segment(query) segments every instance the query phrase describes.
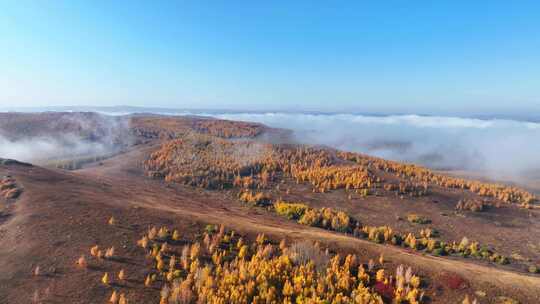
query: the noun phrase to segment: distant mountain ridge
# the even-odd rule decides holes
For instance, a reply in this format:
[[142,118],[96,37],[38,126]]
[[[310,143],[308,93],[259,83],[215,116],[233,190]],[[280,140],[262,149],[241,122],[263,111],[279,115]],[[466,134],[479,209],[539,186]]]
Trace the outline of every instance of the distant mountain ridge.
[[254,114],[277,113],[320,115],[337,115],[341,114],[360,115],[379,117],[390,116],[413,115],[424,116],[428,117],[433,116],[450,117],[469,118],[485,120],[490,120],[499,119],[532,122],[540,123],[540,113],[533,112],[529,113],[483,113],[466,115],[454,113],[418,113],[384,112],[336,111],[300,110],[243,110],[217,109],[203,109],[152,107],[146,107],[119,105],[113,106],[56,106],[34,107],[0,107],[0,112],[33,112],[56,111],[60,112],[64,111],[69,112],[97,112],[114,115],[140,113],[168,114],[175,115],[202,115],[206,114],[210,115],[225,114]]

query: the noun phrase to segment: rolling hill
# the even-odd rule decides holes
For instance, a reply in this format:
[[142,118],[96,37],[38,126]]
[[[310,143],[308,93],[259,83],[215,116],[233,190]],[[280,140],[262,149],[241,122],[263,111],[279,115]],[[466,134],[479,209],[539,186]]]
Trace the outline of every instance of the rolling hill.
[[[3,159],[0,164],[0,303],[121,303],[306,303],[458,303],[475,300],[479,303],[540,303],[540,298],[540,226],[538,201],[534,194],[515,186],[476,181],[432,171],[422,167],[329,148],[294,143],[287,130],[273,129],[260,124],[212,119],[192,116],[177,117],[143,114],[112,117],[90,113],[3,113],[0,134],[13,143],[54,138],[56,143],[66,143],[57,155],[36,155],[35,159],[18,161]],[[70,153],[75,141],[103,147]]]

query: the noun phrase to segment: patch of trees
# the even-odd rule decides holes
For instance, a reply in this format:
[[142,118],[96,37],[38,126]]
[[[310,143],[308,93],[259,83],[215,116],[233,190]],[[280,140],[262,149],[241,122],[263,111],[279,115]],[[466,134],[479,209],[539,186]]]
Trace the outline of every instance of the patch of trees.
[[88,164],[102,161],[112,157],[117,153],[108,153],[103,155],[97,155],[81,156],[70,158],[59,160],[50,161],[46,166],[54,166],[55,168],[67,170],[76,170],[81,169],[84,165]]
[[[238,188],[243,189],[264,189],[286,177],[292,178],[298,183],[308,183],[312,186],[313,192],[323,193],[334,190],[341,189],[348,191],[354,191],[364,196],[370,195],[375,189],[383,187],[383,180],[371,172],[369,168],[353,164],[345,164],[341,162],[329,151],[325,149],[294,145],[277,145],[267,144],[250,141],[230,141],[211,136],[190,134],[178,139],[166,142],[145,161],[144,165],[149,175],[153,177],[162,178],[169,182],[175,182],[210,189]],[[398,195],[407,194],[413,196],[427,195],[427,183],[420,184],[408,182],[396,184],[384,184],[388,191],[393,191]]]
[[[313,208],[303,203],[278,200],[274,204],[274,209],[277,214],[288,218],[294,220],[300,224],[346,233],[351,233],[354,237],[364,238],[377,243],[391,244],[429,253],[435,255],[453,255],[463,257],[473,257],[501,264],[505,264],[509,263],[509,259],[501,254],[497,253],[485,245],[481,245],[477,242],[469,241],[465,236],[460,242],[452,241],[446,242],[438,239],[439,235],[434,229],[426,228],[421,230],[420,235],[416,235],[412,232],[398,233],[389,226],[375,226],[363,225],[358,221],[343,211],[339,211],[329,208]],[[411,223],[423,224],[427,224],[432,221],[422,216],[415,214],[409,214],[407,218]]]
[[222,138],[253,138],[263,133],[266,129],[263,125],[254,123],[233,121],[205,118],[183,117],[142,116],[137,117],[132,117],[130,123],[130,131],[136,138],[149,140],[153,139],[170,140],[180,138],[190,133],[201,134],[205,134]]
[[324,193],[331,190],[342,189],[350,190],[353,189],[370,189],[382,181],[365,168],[358,166],[338,166],[334,165],[332,166],[305,168],[292,168],[292,176],[296,179],[297,183],[305,182],[309,182],[313,187],[314,192]]
[[254,206],[258,206],[262,207],[267,206],[271,204],[271,200],[269,196],[261,192],[254,192],[250,190],[242,190],[239,194],[239,199],[243,202],[250,204]]
[[465,210],[476,212],[479,212],[484,210],[487,208],[487,204],[482,200],[470,199],[460,199],[456,205],[456,210],[464,211]]
[[222,227],[217,231],[204,233],[202,240],[188,241],[182,246],[176,246],[169,236],[161,239],[150,239],[150,230],[139,243],[153,262],[153,267],[148,273],[145,282],[147,288],[161,287],[158,303],[381,303],[389,302],[404,303],[421,303],[423,299],[420,277],[413,274],[412,270],[401,265],[396,269],[390,269],[382,263],[376,264],[372,260],[363,262],[355,255],[340,256],[321,249],[320,245],[307,242],[295,243],[288,247],[284,241],[278,244],[273,244],[263,235],[259,235],[253,243],[232,231],[227,231]]
[[[430,184],[446,188],[467,190],[482,196],[496,199],[501,202],[517,204],[528,208],[537,200],[533,194],[515,187],[471,181],[435,173],[420,166],[395,162],[348,152],[334,152],[327,149],[295,145],[276,145],[244,140],[227,140],[214,136],[189,133],[179,138],[166,142],[144,162],[144,166],[150,176],[162,178],[169,182],[175,182],[210,189],[238,188],[243,189],[267,189],[274,183],[285,177],[290,177],[298,183],[310,183],[313,191],[322,193],[339,189],[356,192],[366,197],[380,189],[392,192],[400,196],[407,195],[413,197],[428,195]],[[386,181],[376,174],[376,170],[389,173],[397,177],[398,181]],[[213,121],[206,124],[218,123]]]
[[428,194],[428,185],[426,182],[422,183],[415,183],[408,181],[400,181],[397,184],[393,183],[386,183],[383,188],[388,191],[394,192],[398,195],[402,196],[404,195],[408,195],[412,197],[417,197],[424,196]]
[[272,150],[269,145],[246,141],[234,142],[204,135],[192,135],[166,142],[145,161],[144,166],[150,176],[163,178],[168,182],[173,182],[210,189],[222,189],[237,186],[245,188],[258,188],[260,184],[266,184],[271,177],[262,171],[271,163]]
[[494,198],[506,203],[510,203],[517,204],[525,208],[529,208],[537,199],[532,193],[516,187],[468,180],[435,173],[421,166],[396,162],[368,156],[357,153],[345,152],[338,152],[338,156],[345,160],[353,161],[365,167],[379,170],[390,173],[403,179],[408,179],[420,183],[434,184],[446,188],[468,190],[481,196]]
[[5,176],[1,178],[0,179],[0,195],[5,198],[8,199],[16,199],[22,194],[23,190],[16,182],[15,179],[9,176]]
[[311,208],[304,204],[300,203],[289,203],[279,200],[274,203],[274,209],[278,214],[294,220],[301,224],[341,232],[351,232],[354,227],[356,222],[349,217],[345,212],[335,210],[331,208]]
[[196,131],[201,133],[223,138],[251,138],[255,137],[259,135],[264,131],[265,127],[261,124],[245,122],[223,120],[211,119],[200,119],[195,121],[193,127]]

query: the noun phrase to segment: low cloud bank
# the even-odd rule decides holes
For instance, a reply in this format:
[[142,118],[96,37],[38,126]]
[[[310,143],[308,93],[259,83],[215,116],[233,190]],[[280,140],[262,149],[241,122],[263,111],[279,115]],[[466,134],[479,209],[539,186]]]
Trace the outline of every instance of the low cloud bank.
[[67,135],[60,139],[53,137],[43,137],[17,140],[13,141],[4,137],[0,137],[0,157],[15,159],[22,161],[39,163],[54,160],[59,160],[64,158],[91,155],[102,155],[110,152],[110,147],[102,143],[90,142],[73,135]]
[[16,159],[22,161],[40,164],[47,163],[51,161],[82,157],[90,157],[103,156],[116,151],[129,142],[129,119],[102,115],[93,113],[37,113],[35,114],[16,114],[20,116],[14,118],[4,117],[5,121],[0,124],[0,157]]

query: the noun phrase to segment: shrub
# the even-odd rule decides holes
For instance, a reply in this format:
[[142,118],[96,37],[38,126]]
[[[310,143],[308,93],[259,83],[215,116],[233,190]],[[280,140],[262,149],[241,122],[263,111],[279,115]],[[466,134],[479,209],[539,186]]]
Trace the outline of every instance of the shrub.
[[77,265],[82,268],[86,268],[87,267],[87,263],[86,259],[84,255],[81,255],[77,261]]
[[425,228],[427,229],[421,229],[420,234],[422,237],[431,238],[435,238],[439,236],[439,232],[437,230],[429,228]]
[[427,224],[431,223],[431,219],[430,221],[428,218],[421,216],[417,214],[410,214],[407,216],[407,220],[412,223],[419,224]]
[[118,274],[118,279],[122,281],[126,279],[126,275],[124,269],[121,269],[119,273]]
[[[393,298],[395,293],[394,289],[390,284],[386,284],[383,282],[381,282],[377,281],[374,286],[374,290],[379,294],[385,298],[387,299],[391,299]],[[380,303],[378,302],[373,302],[376,303]],[[384,302],[379,302],[382,303]]]
[[335,215],[332,216],[332,221],[331,226],[333,230],[343,232],[347,232],[349,228],[350,223],[350,219],[348,215],[345,213],[340,211]]
[[98,255],[99,247],[100,246],[96,245],[92,247],[91,246],[90,252],[92,256],[97,257]]
[[165,265],[162,259],[158,259],[156,265],[156,269],[161,272],[164,269]]
[[393,235],[391,239],[391,243],[395,245],[401,245],[402,241],[402,240],[401,236],[397,235]]
[[208,234],[212,234],[215,233],[218,229],[217,225],[212,225],[208,224],[207,226],[206,224],[205,230]]
[[278,201],[274,203],[274,208],[275,210],[279,215],[287,217],[288,219],[299,220],[305,213],[309,208],[307,205],[300,203],[289,203],[279,200]]
[[379,282],[383,282],[385,278],[385,273],[384,269],[379,269],[376,273],[376,281]]
[[166,240],[168,238],[169,234],[169,230],[165,227],[161,227],[159,230],[157,235],[159,239],[164,240]]
[[396,244],[401,243],[401,239],[398,235],[394,235],[392,228],[391,228],[387,226],[376,227],[368,226],[364,226],[362,230],[366,233],[369,240],[379,243],[382,243],[386,241],[391,241],[393,240]]
[[114,256],[115,252],[114,246],[113,246],[109,248],[108,248],[105,253],[105,257],[108,258],[112,258]]
[[419,277],[415,275],[413,275],[410,280],[410,283],[412,287],[416,288],[420,287],[421,281]]
[[118,304],[128,304],[127,298],[126,298],[124,293],[121,293],[120,296]]
[[241,245],[238,255],[238,257],[242,259],[246,257],[248,253],[249,248],[248,247],[247,245],[243,245],[242,247]]
[[144,282],[145,287],[150,287],[152,283],[151,276],[149,275],[147,275]]
[[484,210],[486,206],[486,204],[481,200],[473,200],[461,199],[456,205],[456,210],[467,210],[475,212],[479,212]]
[[239,194],[239,199],[243,202],[251,204],[255,206],[260,206],[262,207],[270,205],[271,200],[269,196],[261,192],[259,192],[255,193],[249,190],[247,191],[241,191]]
[[198,243],[196,243],[192,245],[190,249],[190,256],[191,260],[193,260],[199,257],[200,253],[200,244]]
[[107,272],[103,275],[103,276],[101,280],[102,283],[106,285],[109,285],[110,281],[109,280],[109,276]]
[[287,249],[286,253],[293,262],[297,265],[304,265],[310,262],[313,262],[317,269],[320,270],[325,269],[329,261],[329,257],[317,246],[313,243],[308,241],[303,241],[301,242],[297,242],[293,244]]
[[178,231],[178,230],[175,229],[173,232],[172,236],[172,240],[176,241],[180,240],[180,235]]
[[509,264],[509,259],[507,257],[500,255],[496,260],[497,263],[502,265]]
[[146,235],[138,241],[137,244],[141,247],[146,249],[148,247],[149,241],[149,239]]
[[283,251],[287,248],[287,244],[285,240],[286,239],[282,239],[279,244],[279,247],[281,251]]
[[118,295],[117,291],[114,290],[110,298],[109,302],[113,304],[117,304],[118,302]]
[[454,273],[444,273],[441,277],[441,282],[446,286],[454,290],[467,288],[468,284],[465,280],[465,279],[458,275]]
[[301,224],[311,226],[319,226],[321,221],[321,219],[320,215],[316,210],[312,209],[307,209],[302,216],[298,221]]
[[266,241],[267,243],[267,239],[264,233],[260,234],[258,234],[256,239],[256,243],[260,245],[263,245]]
[[432,253],[433,255],[440,256],[446,255],[446,253],[444,249],[445,248],[437,248],[432,251]]

